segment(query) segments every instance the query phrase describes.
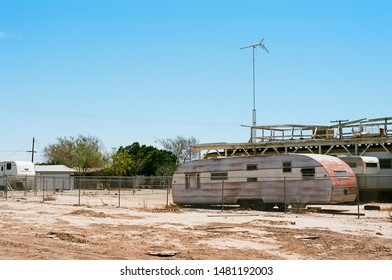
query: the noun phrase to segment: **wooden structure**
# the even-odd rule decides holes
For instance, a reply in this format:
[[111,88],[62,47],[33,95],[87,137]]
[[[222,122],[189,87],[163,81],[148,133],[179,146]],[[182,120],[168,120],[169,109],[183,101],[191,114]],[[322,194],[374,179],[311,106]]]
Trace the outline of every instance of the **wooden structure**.
[[[250,156],[262,154],[309,153],[310,154],[320,154],[336,156],[346,155],[347,156],[369,156],[378,157],[380,164],[380,171],[378,175],[377,184],[371,187],[371,191],[374,192],[379,199],[385,201],[392,201],[392,117],[383,117],[385,118],[361,119],[353,121],[333,121],[334,124],[329,126],[315,125],[298,125],[294,124],[261,126],[250,126],[251,133],[251,137],[249,141],[244,143],[220,143],[200,144],[193,147],[199,151],[200,159],[219,157],[242,156]],[[365,186],[361,191],[367,191]]]

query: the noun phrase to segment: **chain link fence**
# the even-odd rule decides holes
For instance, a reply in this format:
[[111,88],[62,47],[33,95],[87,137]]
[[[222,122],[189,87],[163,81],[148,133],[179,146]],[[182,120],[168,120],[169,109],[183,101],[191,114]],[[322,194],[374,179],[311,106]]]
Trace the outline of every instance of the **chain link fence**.
[[[96,198],[95,205],[105,205],[131,207],[138,205],[146,207],[150,201],[155,205],[163,205],[167,206],[172,203],[171,192],[171,177],[160,176],[114,177],[102,177],[82,176],[78,177],[62,176],[37,176],[27,177],[4,176],[0,178],[0,196],[7,200],[13,198],[36,198],[36,200],[44,202],[48,201],[61,200],[66,196],[71,198],[68,203],[79,205],[83,205],[87,201],[94,204],[94,197]],[[83,198],[86,198],[84,202]]]
[[[168,206],[173,203],[171,191],[172,187],[172,177],[163,176],[109,177],[74,176],[44,176],[22,177],[4,176],[0,178],[0,199],[8,200],[15,198],[34,198],[38,201],[45,202],[58,199],[60,201],[66,196],[70,198],[66,203],[77,205],[85,205],[85,203],[96,205],[107,205],[121,207],[140,207],[145,208],[159,206]],[[357,175],[357,191],[359,194],[353,202],[346,205],[357,205],[358,218],[365,204],[370,203],[392,203],[392,176],[374,175]],[[280,188],[281,201],[285,212],[289,211],[288,206],[289,208],[306,206],[306,201],[299,201],[295,202],[290,200],[290,189],[292,189],[293,179],[281,178],[281,182],[273,179],[269,185],[270,191]],[[222,211],[229,203],[230,189],[225,189],[225,180],[221,180],[221,203]],[[257,180],[266,180],[266,178],[257,178]],[[245,182],[249,178],[243,178]]]

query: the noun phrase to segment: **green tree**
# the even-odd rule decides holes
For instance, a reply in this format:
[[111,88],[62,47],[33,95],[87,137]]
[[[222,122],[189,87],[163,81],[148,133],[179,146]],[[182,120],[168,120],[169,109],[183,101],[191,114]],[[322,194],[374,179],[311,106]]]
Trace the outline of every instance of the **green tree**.
[[51,144],[44,148],[44,156],[48,164],[62,164],[72,168],[76,168],[79,173],[84,174],[94,168],[104,168],[108,161],[108,157],[104,151],[104,147],[101,141],[97,137],[79,135],[77,138],[71,137],[57,138],[58,143]]
[[122,151],[123,152],[119,152],[112,154],[111,159],[111,164],[107,171],[110,175],[119,176],[123,176],[128,174],[134,164],[134,162],[131,156],[126,152]]
[[127,175],[135,176],[136,175],[143,175],[147,176],[156,175],[172,175],[176,166],[177,160],[175,155],[169,151],[164,150],[160,150],[155,147],[151,146],[141,145],[137,142],[135,142],[128,146],[119,148],[118,153],[127,153],[131,157],[132,161],[127,172]]

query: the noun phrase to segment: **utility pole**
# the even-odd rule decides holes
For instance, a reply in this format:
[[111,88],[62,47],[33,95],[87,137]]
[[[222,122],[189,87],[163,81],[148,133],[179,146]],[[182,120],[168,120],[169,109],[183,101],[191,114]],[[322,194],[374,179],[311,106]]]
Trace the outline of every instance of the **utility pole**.
[[31,162],[35,163],[34,162],[34,154],[38,152],[35,151],[35,137],[33,137],[32,142],[32,149],[31,151],[27,151],[27,152],[32,154]]
[[243,49],[252,48],[253,52],[253,104],[252,119],[251,138],[251,142],[254,142],[256,137],[256,131],[254,128],[256,125],[256,109],[255,102],[256,104],[255,98],[256,100],[255,87],[255,48],[258,47],[262,48],[263,49],[268,53],[269,53],[268,49],[265,47],[263,43],[264,39],[263,38],[259,44],[250,45],[245,47],[240,48],[241,50]]

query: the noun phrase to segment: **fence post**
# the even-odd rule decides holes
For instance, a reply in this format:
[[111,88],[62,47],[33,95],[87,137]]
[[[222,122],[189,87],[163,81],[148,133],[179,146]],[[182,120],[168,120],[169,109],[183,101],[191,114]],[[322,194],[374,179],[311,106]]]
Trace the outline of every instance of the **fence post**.
[[38,196],[37,195],[38,190],[36,189],[38,188],[37,183],[37,176],[34,176],[34,197]]
[[47,180],[45,177],[44,179],[43,185],[42,188],[43,186],[42,191],[42,195],[43,193],[42,197],[42,201],[44,204],[45,200],[45,188]]
[[165,182],[166,180],[166,191],[167,189],[166,194],[166,208],[168,208],[169,204],[169,188],[170,188],[169,184],[169,180],[166,176]]
[[79,176],[78,178],[78,204],[80,207],[81,203],[81,180]]
[[24,196],[27,197],[27,185],[28,179],[27,181],[28,176],[26,174],[25,178],[25,182],[23,186],[24,188],[23,187],[24,191]]
[[360,216],[360,200],[359,195],[360,197],[360,186],[358,182],[357,183],[357,211],[358,217],[357,217],[359,220]]
[[287,201],[286,192],[286,177],[284,177],[284,212],[286,215],[287,211],[287,203],[286,199]]
[[224,179],[222,179],[222,193],[221,208],[222,213],[224,210]]
[[121,182],[121,177],[119,177],[119,181],[118,196],[118,206],[120,209],[120,202],[121,198],[120,200],[121,192],[121,186],[122,180]]
[[9,178],[5,177],[5,185],[4,189],[5,193],[5,198],[7,202],[8,199],[8,179]]
[[56,179],[54,175],[52,178],[53,187],[52,185],[53,196],[54,194],[55,196],[56,188]]

